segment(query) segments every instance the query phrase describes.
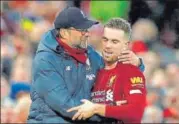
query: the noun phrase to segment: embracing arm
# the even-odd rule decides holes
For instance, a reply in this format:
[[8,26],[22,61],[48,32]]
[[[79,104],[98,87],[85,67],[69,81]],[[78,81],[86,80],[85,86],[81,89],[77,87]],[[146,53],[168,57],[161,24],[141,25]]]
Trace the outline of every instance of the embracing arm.
[[131,64],[138,67],[143,73],[145,69],[145,66],[141,57],[140,59],[133,51],[129,50],[125,50],[120,54],[122,55],[118,56],[119,62],[122,62],[124,64]]

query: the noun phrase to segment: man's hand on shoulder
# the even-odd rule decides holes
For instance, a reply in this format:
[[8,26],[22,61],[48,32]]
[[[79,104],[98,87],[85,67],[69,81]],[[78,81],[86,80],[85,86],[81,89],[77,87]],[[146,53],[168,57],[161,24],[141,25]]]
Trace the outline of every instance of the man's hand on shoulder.
[[138,67],[142,64],[141,63],[140,59],[133,51],[129,50],[125,50],[120,54],[122,55],[118,56],[119,62],[122,62],[124,64],[131,64]]

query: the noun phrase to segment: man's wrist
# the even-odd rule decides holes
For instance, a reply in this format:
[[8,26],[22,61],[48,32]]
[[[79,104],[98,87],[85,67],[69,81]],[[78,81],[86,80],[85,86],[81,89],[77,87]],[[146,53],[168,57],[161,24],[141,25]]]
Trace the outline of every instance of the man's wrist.
[[98,104],[96,102],[94,105],[94,114],[98,114]]
[[103,116],[105,115],[105,105],[99,104],[96,103],[94,106],[94,114],[97,114]]

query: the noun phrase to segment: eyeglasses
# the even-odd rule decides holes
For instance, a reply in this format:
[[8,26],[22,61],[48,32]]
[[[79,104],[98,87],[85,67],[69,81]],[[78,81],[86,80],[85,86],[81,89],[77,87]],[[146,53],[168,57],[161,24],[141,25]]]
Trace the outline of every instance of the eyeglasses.
[[87,29],[77,29],[69,28],[69,30],[75,30],[80,32],[84,35],[86,33],[90,31]]

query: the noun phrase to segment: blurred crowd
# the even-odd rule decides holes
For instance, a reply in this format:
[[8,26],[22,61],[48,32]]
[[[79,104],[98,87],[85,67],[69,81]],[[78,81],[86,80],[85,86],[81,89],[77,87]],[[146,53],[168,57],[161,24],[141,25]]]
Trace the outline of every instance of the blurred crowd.
[[[9,123],[26,122],[30,104],[31,104],[30,91],[32,61],[35,54],[38,43],[42,34],[53,27],[53,21],[56,16],[61,10],[67,6],[76,6],[81,8],[89,18],[98,20],[102,23],[96,26],[90,29],[91,36],[88,42],[100,53],[101,49],[100,44],[100,39],[103,32],[102,25],[106,20],[102,19],[105,14],[108,14],[108,18],[115,15],[109,15],[114,12],[119,11],[115,16],[123,17],[131,23],[133,32],[130,48],[139,56],[143,59],[146,68],[144,74],[146,78],[147,92],[147,107],[146,107],[142,122],[145,123],[179,123],[179,96],[177,92],[179,89],[179,0],[161,0],[149,1],[145,0],[121,1],[109,1],[102,3],[110,5],[108,2],[117,2],[121,5],[112,10],[108,7],[103,7],[102,9],[98,6],[102,5],[89,0],[89,1],[76,0],[72,1],[29,1],[25,0],[23,1],[1,1],[1,27],[0,31],[1,41],[1,123]],[[120,8],[125,8],[125,11],[120,14],[123,9]],[[114,4],[110,4],[112,9]],[[110,13],[105,13],[109,11]]]

